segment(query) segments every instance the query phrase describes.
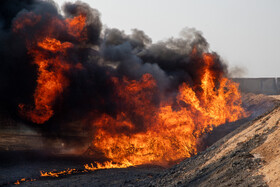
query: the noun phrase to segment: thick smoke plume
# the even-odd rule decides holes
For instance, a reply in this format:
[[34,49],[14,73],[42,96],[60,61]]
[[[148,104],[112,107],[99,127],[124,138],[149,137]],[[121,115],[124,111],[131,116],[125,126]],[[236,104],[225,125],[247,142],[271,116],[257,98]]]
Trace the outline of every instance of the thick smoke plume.
[[[163,98],[159,94],[166,96],[177,95],[179,86],[184,82],[192,87],[201,84],[201,70],[204,66],[202,59],[202,53],[210,53],[208,43],[199,31],[187,28],[182,31],[179,38],[173,38],[155,43],[141,30],[133,29],[131,34],[126,34],[121,30],[114,28],[102,29],[99,12],[83,2],[67,3],[62,7],[63,15],[53,1],[18,0],[1,1],[0,8],[0,102],[1,109],[11,114],[19,120],[23,120],[31,126],[36,126],[46,137],[57,138],[70,143],[88,140],[88,135],[83,138],[69,138],[69,136],[80,136],[82,132],[91,132],[95,130],[90,123],[101,114],[116,115],[118,111],[128,111],[130,119],[135,121],[135,132],[144,131],[146,127],[140,117],[130,112],[131,107],[123,105],[117,95],[113,77],[118,78],[120,82],[124,76],[129,80],[140,80],[147,72],[156,80],[159,92],[155,91],[151,97],[152,105],[158,105]],[[38,42],[40,37],[50,35],[66,45],[71,42],[71,47],[65,48],[62,52],[51,54],[52,58],[58,58],[62,61],[66,61],[69,67],[60,69],[61,74],[67,81],[67,85],[63,87],[63,90],[56,94],[55,100],[51,101],[54,114],[40,125],[21,114],[20,106],[26,110],[31,110],[34,105],[34,93],[38,84],[37,79],[39,75],[37,65],[33,63],[35,52],[30,53],[30,48],[34,51],[42,49],[32,48],[33,42]],[[86,25],[80,37],[76,37],[75,31],[70,32],[60,23],[79,15],[86,16]],[[216,78],[215,83],[218,88],[219,78],[227,74],[227,66],[222,63],[218,54],[211,52],[215,63],[211,68]],[[65,53],[64,58],[59,57],[60,53]],[[116,131],[127,131],[124,127]]]

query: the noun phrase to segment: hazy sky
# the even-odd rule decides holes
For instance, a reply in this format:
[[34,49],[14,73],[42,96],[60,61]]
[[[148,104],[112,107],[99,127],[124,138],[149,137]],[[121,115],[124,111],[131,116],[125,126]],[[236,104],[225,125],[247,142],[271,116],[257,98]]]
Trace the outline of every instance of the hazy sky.
[[[210,45],[211,50],[218,52],[223,59],[228,63],[230,67],[237,66],[243,67],[246,71],[245,77],[255,77],[280,76],[280,0],[136,0],[83,0],[94,8],[98,9],[101,14],[101,19],[103,24],[109,27],[114,27],[129,33],[131,29],[136,28],[142,30],[153,39],[154,42],[174,36],[176,37],[181,30],[186,27],[195,28],[203,32],[204,37],[206,38]],[[63,4],[64,0],[55,0],[59,5]]]

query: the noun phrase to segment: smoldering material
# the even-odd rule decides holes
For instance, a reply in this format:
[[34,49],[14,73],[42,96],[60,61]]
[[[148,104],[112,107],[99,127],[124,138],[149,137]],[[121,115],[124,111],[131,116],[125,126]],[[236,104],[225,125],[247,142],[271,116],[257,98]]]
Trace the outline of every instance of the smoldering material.
[[[28,52],[26,40],[33,40],[46,27],[50,25],[50,16],[61,20],[81,14],[86,15],[86,31],[88,37],[86,41],[80,41],[67,34],[58,24],[52,34],[62,42],[72,42],[75,46],[68,50],[66,58],[68,63],[74,65],[81,63],[83,68],[70,70],[64,74],[69,80],[69,85],[56,100],[54,106],[55,115],[38,129],[46,137],[58,138],[70,143],[88,140],[88,138],[69,138],[69,135],[77,136],[82,132],[89,132],[93,129],[91,124],[93,119],[104,113],[114,116],[120,109],[115,97],[116,91],[111,77],[126,77],[130,80],[138,80],[146,73],[151,74],[156,81],[161,94],[165,95],[172,94],[176,96],[180,83],[185,82],[192,86],[200,84],[201,70],[203,63],[201,63],[201,53],[210,52],[215,56],[215,64],[212,71],[216,73],[217,80],[223,74],[227,74],[227,68],[216,53],[209,51],[209,46],[202,33],[192,28],[185,28],[181,33],[179,38],[173,38],[155,43],[141,30],[133,29],[131,34],[127,34],[116,28],[107,28],[102,32],[102,24],[100,20],[100,13],[85,3],[79,1],[75,3],[66,3],[62,8],[63,16],[53,1],[17,0],[1,1],[0,30],[0,54],[1,58],[0,65],[0,98],[1,110],[12,114],[16,118],[24,121],[32,126],[36,125],[18,115],[18,103],[25,103],[32,104],[34,91],[36,87],[37,67],[32,63],[33,59]],[[30,13],[41,16],[40,21],[34,25],[25,27],[15,33],[12,27],[14,23]],[[145,128],[137,127],[141,131],[145,131]],[[140,127],[143,123],[134,123]],[[155,106],[160,102],[154,101]],[[153,98],[160,98],[156,94]]]

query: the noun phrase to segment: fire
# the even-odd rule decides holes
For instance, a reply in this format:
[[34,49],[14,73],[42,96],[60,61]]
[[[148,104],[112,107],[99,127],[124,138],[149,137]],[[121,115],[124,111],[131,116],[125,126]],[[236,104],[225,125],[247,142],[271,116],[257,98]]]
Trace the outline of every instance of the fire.
[[26,14],[22,17],[18,18],[13,26],[13,31],[16,32],[17,32],[23,29],[27,26],[33,26],[41,20],[41,16],[37,15],[32,12],[27,12],[29,13],[24,13]]
[[40,177],[36,178],[31,178],[29,179],[23,178],[14,182],[15,185],[18,185],[25,182],[31,182],[41,179],[39,178],[50,177],[55,178],[60,177],[66,175],[75,174],[79,174],[93,171],[102,169],[117,168],[125,168],[133,166],[132,163],[127,162],[123,163],[114,163],[111,161],[106,161],[108,162],[104,162],[103,164],[96,162],[93,164],[86,164],[84,165],[84,169],[80,170],[76,169],[67,169],[59,171],[53,170],[55,171],[43,172],[45,171],[40,171]]
[[96,166],[94,166],[91,162],[90,166],[89,164],[85,164],[84,166],[86,171],[87,170],[90,171],[94,171],[100,169],[116,168],[127,168],[133,166],[133,164],[129,162],[121,163],[122,164],[118,163],[113,163],[112,161],[108,161],[102,164],[97,162],[95,162]]
[[51,58],[49,52],[56,54],[57,53],[65,53],[65,50],[73,45],[68,42],[61,43],[61,42],[53,38],[48,38],[48,37],[41,41],[37,44],[40,48],[33,50],[29,52],[34,56],[34,63],[38,66],[38,70],[37,87],[34,94],[34,102],[35,106],[34,109],[24,110],[25,105],[19,105],[22,114],[23,114],[29,118],[35,123],[41,124],[48,120],[54,113],[52,107],[55,100],[58,95],[62,93],[64,88],[68,86],[68,81],[62,73],[70,69],[70,65],[58,56]]
[[[150,163],[164,165],[168,165],[193,155],[197,153],[198,138],[204,133],[211,131],[214,127],[225,123],[237,120],[246,115],[241,105],[241,96],[238,90],[238,85],[225,77],[220,78],[219,85],[215,86],[215,78],[214,73],[211,69],[214,64],[214,56],[210,54],[204,53],[202,59],[204,65],[201,82],[199,87],[191,87],[185,83],[181,85],[174,104],[171,99],[157,103],[153,101],[155,94],[158,90],[156,82],[150,74],[143,75],[142,79],[138,81],[132,80],[130,81],[125,78],[121,80],[114,78],[115,83],[119,100],[124,106],[120,112],[113,117],[106,114],[102,115],[92,124],[97,128],[92,143],[94,148],[100,151],[109,159],[115,162],[122,163],[129,163],[133,165],[137,165]],[[146,130],[138,129],[139,119]]]
[[41,176],[44,177],[58,177],[62,175],[66,175],[71,174],[77,171],[76,169],[70,169],[68,168],[67,170],[59,171],[60,172],[56,171],[48,172],[40,171]]
[[[215,65],[216,56],[210,53],[202,52],[195,45],[188,56],[196,63],[200,64],[193,84],[187,82],[183,83],[171,93],[161,93],[156,80],[151,74],[143,74],[141,80],[133,80],[124,76],[110,77],[114,93],[111,99],[118,110],[111,113],[96,112],[92,124],[94,131],[92,143],[93,149],[100,153],[110,161],[103,164],[96,163],[96,168],[92,165],[85,165],[85,170],[92,170],[108,168],[120,168],[143,164],[151,164],[169,165],[196,154],[200,136],[210,131],[215,127],[225,123],[235,121],[247,115],[241,106],[241,96],[238,90],[238,85],[224,76],[222,70],[217,71]],[[85,51],[98,51],[98,46],[92,46],[86,40],[90,27],[86,27],[92,19],[87,19],[87,13],[81,13],[73,17],[65,19],[61,17],[47,15],[42,19],[42,15],[37,15],[33,13],[25,13],[20,18],[15,20],[13,26],[13,32],[25,33],[25,29],[31,28],[39,25],[46,25],[41,29],[34,31],[34,37],[27,37],[26,46],[33,63],[37,69],[36,86],[33,96],[33,105],[19,104],[19,111],[21,115],[35,123],[42,124],[46,122],[54,115],[57,101],[71,84],[68,76],[72,69],[84,70],[83,63],[70,62],[70,51],[77,49],[77,55],[84,52],[79,48],[88,47]],[[41,172],[41,176],[49,176],[56,177],[77,172],[75,169],[68,169],[60,172]],[[95,57],[101,61],[93,62],[103,67],[102,52]],[[111,71],[116,74],[114,65],[107,73],[109,77]],[[40,20],[46,20],[47,23],[41,24]],[[55,32],[58,27],[60,32]]]
[[18,185],[25,182],[32,182],[38,180],[36,179],[29,179],[23,178],[19,180],[18,180],[15,182],[13,183],[16,185]]
[[[48,172],[40,171],[40,176],[43,177],[59,177],[63,175],[67,175],[77,173],[81,173],[98,170],[102,169],[115,168],[125,168],[133,166],[133,164],[128,162],[120,163],[114,163],[111,161],[107,161],[103,163],[96,162],[93,164],[85,164],[83,170],[71,169],[68,168],[68,169],[60,171],[52,171]],[[26,179],[21,179],[21,183],[22,182]]]
[[[39,35],[35,42],[28,42],[28,52],[34,59],[33,63],[37,66],[38,70],[37,85],[34,95],[34,107],[28,106],[24,104],[19,104],[19,110],[21,114],[35,123],[42,124],[50,119],[54,114],[54,109],[53,111],[54,104],[59,95],[61,95],[65,88],[69,85],[69,81],[64,74],[73,66],[66,60],[66,53],[69,48],[73,48],[73,44],[69,42],[62,42],[54,37],[55,33],[54,27],[50,26],[46,33],[46,36]],[[86,21],[86,17],[83,15],[79,15],[73,18],[69,18],[64,21],[55,18],[51,19],[51,24],[65,27],[65,30],[71,35],[75,37],[79,40],[84,40],[86,37],[85,29]],[[18,19],[14,25],[14,32],[17,32],[27,26],[32,26],[40,21],[41,16],[37,16],[33,13],[29,13],[22,17],[21,18],[21,23]],[[81,68],[81,65],[78,64],[76,67]]]
[[86,16],[81,14],[82,15],[77,16],[73,18],[66,19],[67,27],[68,32],[72,35],[81,40],[85,40],[87,36],[85,31],[86,31],[85,27],[86,23]]

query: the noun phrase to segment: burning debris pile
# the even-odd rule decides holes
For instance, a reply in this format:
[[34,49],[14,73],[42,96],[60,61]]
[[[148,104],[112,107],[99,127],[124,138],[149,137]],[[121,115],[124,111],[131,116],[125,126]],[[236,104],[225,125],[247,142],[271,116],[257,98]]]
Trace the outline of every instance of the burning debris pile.
[[[142,31],[135,29],[128,35],[117,29],[102,29],[98,11],[81,2],[67,3],[63,6],[63,14],[52,1],[14,0],[1,2],[0,33],[1,46],[0,79],[0,94],[1,109],[13,114],[33,126],[40,126],[41,134],[49,139],[60,139],[68,147],[86,147],[91,141],[92,156],[101,156],[115,163],[124,163],[128,165],[151,164],[169,165],[196,154],[200,136],[210,131],[215,127],[225,123],[235,121],[247,115],[241,106],[241,96],[238,90],[238,85],[231,80],[227,78],[227,67],[216,53],[209,50],[209,46],[202,34],[194,29],[186,29],[181,32],[181,37],[155,43]],[[78,136],[81,131],[86,133],[86,137],[76,138],[66,136],[67,132]]]

